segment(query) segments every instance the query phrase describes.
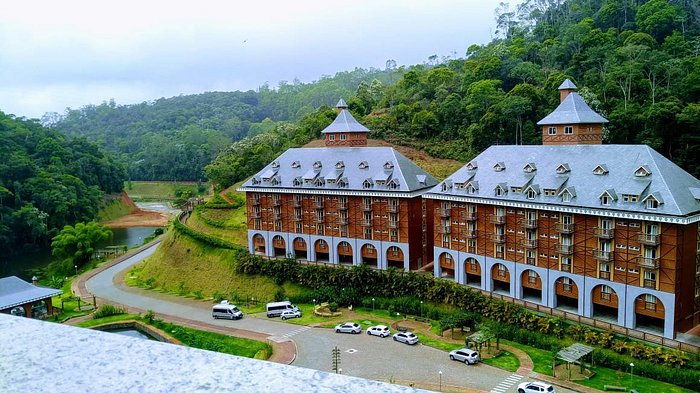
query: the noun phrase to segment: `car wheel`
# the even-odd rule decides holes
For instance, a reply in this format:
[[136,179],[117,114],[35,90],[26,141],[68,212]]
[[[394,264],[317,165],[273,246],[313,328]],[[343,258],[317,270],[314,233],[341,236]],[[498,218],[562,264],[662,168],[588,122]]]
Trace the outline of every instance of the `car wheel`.
[[281,317],[282,320],[286,320],[286,317],[282,316],[284,317]]
[[450,360],[454,360],[454,356],[453,355],[449,355]]
[[338,329],[335,330],[336,333],[340,333],[340,330]]
[[362,332],[360,331],[355,331],[354,334],[359,334]]
[[518,389],[518,393],[524,393],[526,392],[522,389]]
[[469,361],[465,359],[464,363],[467,365],[470,365],[472,363],[469,363]]
[[395,341],[397,341],[399,340],[395,337],[393,337],[394,342]]
[[369,335],[373,334],[369,331],[367,331],[367,334]]

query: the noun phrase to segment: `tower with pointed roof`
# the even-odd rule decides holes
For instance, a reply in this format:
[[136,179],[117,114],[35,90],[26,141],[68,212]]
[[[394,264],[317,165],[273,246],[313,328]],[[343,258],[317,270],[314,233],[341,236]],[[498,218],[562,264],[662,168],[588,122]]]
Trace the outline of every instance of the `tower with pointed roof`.
[[334,121],[322,131],[326,147],[340,146],[349,147],[367,146],[367,134],[369,130],[357,121],[347,109],[347,105],[341,97],[336,106],[338,114]]
[[609,121],[601,116],[588,106],[581,96],[576,92],[577,88],[571,80],[567,79],[559,86],[560,96],[560,105],[552,112],[536,124],[542,126],[542,141],[544,145],[566,145],[589,144],[602,144],[602,126]]

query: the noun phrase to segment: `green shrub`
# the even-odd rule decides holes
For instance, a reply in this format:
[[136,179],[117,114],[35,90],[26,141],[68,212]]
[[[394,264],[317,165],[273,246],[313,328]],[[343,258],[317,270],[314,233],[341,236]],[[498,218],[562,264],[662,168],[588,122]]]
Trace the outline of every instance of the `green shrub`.
[[334,302],[332,302],[328,304],[329,311],[334,312],[336,312],[338,309],[339,308],[338,303]]
[[224,293],[217,291],[215,291],[212,296],[213,300],[218,303],[226,299],[226,297]]
[[97,309],[92,315],[92,319],[97,319],[105,317],[114,315],[125,314],[126,310],[121,307],[116,307],[109,304],[104,304]]

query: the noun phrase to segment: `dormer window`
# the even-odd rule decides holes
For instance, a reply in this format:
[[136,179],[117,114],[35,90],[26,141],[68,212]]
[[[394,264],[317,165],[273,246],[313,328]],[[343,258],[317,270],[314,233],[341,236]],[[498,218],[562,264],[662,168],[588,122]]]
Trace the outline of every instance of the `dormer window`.
[[294,168],[300,168],[300,164],[299,161],[294,161],[293,163],[292,161],[291,167]]
[[341,179],[342,180],[338,181],[338,182],[337,186],[340,188],[347,188],[348,186],[348,184],[346,180],[345,179]]
[[315,180],[314,185],[314,186],[319,187],[323,187],[325,183],[323,178],[319,177]]
[[441,186],[441,190],[444,192],[447,192],[450,188],[451,190],[451,186],[449,185],[445,182],[443,182]]
[[651,172],[647,166],[640,166],[635,172],[635,176],[638,177],[645,177],[651,175]]
[[536,190],[532,188],[528,188],[526,195],[527,199],[535,199],[538,194]]
[[474,161],[467,163],[466,169],[470,171],[476,170],[478,167],[476,162]]
[[376,180],[376,185],[380,186],[384,186],[385,185],[385,181],[383,180]]
[[476,193],[477,189],[470,183],[466,186],[466,191],[468,194],[472,194]]
[[562,201],[567,203],[571,201],[572,197],[572,196],[568,191],[564,191],[562,194]]
[[280,165],[279,164],[277,161],[273,161],[271,165],[272,168],[279,168]]
[[322,163],[320,161],[316,161],[315,163],[314,161],[313,168],[316,169],[321,169],[322,167]]
[[497,162],[493,167],[494,171],[498,172],[503,171],[506,169],[504,162]]
[[271,184],[274,186],[276,186],[280,184],[280,181],[278,177],[274,177],[273,179],[272,177]]
[[344,163],[343,161],[339,161],[335,164],[335,168],[338,169],[344,169],[345,167]]
[[394,165],[389,161],[387,161],[384,165],[384,169],[387,170],[393,169],[394,167]]
[[633,203],[638,201],[639,199],[639,195],[622,194],[622,201],[624,202]]
[[251,179],[253,185],[257,185],[261,182],[259,178],[255,177],[253,177],[252,180]]
[[658,209],[659,204],[656,200],[652,198],[648,198],[646,201],[646,208],[649,209],[654,210]]
[[605,206],[609,206],[612,202],[617,200],[617,196],[614,190],[613,189],[609,189],[605,191],[600,195],[600,197],[601,205]]
[[400,186],[397,180],[395,179],[390,182],[389,181],[388,187],[391,189],[399,189]]
[[607,195],[602,195],[600,199],[601,203],[601,205],[607,206],[610,205],[610,197],[606,194]]
[[526,173],[531,173],[536,171],[536,167],[534,163],[529,163],[524,166],[523,171]]
[[593,169],[593,174],[598,175],[607,175],[608,173],[607,167],[604,165],[599,165]]
[[359,163],[358,168],[361,169],[365,169],[369,168],[369,166],[367,162],[365,161],[363,161]]
[[370,179],[366,179],[363,183],[363,189],[369,189],[373,187],[373,184],[371,180]]
[[544,189],[544,195],[547,196],[556,196],[556,189]]
[[298,187],[302,186],[303,183],[301,177],[295,177],[293,181],[293,186]]
[[495,188],[495,195],[498,196],[505,196],[507,192],[507,188],[506,187],[499,184]]
[[570,168],[568,164],[566,163],[562,163],[557,167],[556,172],[558,174],[564,174],[570,172]]

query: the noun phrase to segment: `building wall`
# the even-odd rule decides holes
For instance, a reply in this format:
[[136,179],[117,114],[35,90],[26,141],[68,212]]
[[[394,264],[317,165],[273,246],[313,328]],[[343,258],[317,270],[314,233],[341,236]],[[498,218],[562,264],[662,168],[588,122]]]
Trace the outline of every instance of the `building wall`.
[[[564,215],[555,212],[452,202],[436,199],[434,203],[435,261],[434,274],[438,277],[449,277],[462,284],[466,284],[466,258],[474,258],[479,261],[482,278],[479,289],[493,290],[493,280],[510,283],[509,295],[521,299],[523,288],[542,289],[542,305],[555,306],[557,294],[580,299],[578,312],[587,317],[593,314],[594,305],[618,308],[618,324],[629,327],[634,323],[637,314],[661,319],[665,334],[672,337],[675,324],[693,315],[692,292],[695,286],[693,280],[680,279],[679,272],[691,270],[695,276],[697,226],[684,228],[679,225],[609,218],[610,230],[600,217],[573,213],[564,226]],[[568,277],[574,285],[568,293],[563,294],[563,284],[556,281],[561,277]],[[656,258],[643,259],[645,248],[655,248]],[[647,293],[658,298],[655,306],[647,305],[644,300]],[[455,267],[444,264],[446,252],[451,255]],[[534,270],[538,275],[531,284],[526,270]],[[505,265],[508,271],[498,276],[497,264]],[[658,236],[653,236],[650,224],[658,225]],[[645,270],[654,273],[655,279],[645,279]],[[691,300],[689,305],[680,305],[681,297]],[[604,242],[609,243],[610,253],[604,253]],[[610,294],[602,294],[604,286],[609,287]],[[564,263],[567,256],[571,259],[569,264]]]
[[[602,144],[602,128],[601,124],[573,124],[569,125],[546,125],[542,127],[542,137],[543,145],[566,145],[589,144]],[[556,135],[549,135],[549,127],[556,127]],[[565,127],[572,127],[572,134],[566,134],[565,132]]]

